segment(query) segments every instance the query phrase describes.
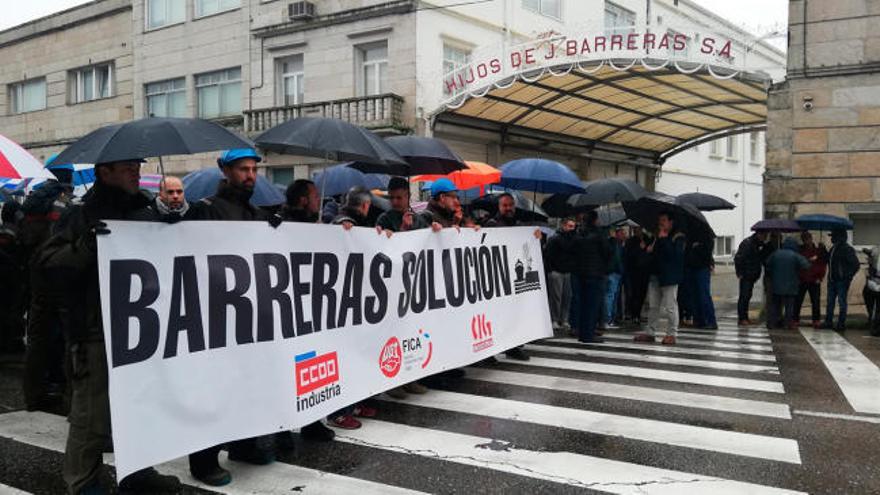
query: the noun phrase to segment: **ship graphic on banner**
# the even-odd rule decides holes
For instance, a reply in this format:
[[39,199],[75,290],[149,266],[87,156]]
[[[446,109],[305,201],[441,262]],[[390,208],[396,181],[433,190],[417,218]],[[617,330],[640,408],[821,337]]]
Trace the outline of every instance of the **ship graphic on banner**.
[[522,258],[517,260],[515,264],[514,269],[516,276],[514,283],[515,294],[518,294],[530,291],[541,290],[539,271],[533,269],[532,264],[533,259],[530,254],[529,246],[527,243],[523,245]]

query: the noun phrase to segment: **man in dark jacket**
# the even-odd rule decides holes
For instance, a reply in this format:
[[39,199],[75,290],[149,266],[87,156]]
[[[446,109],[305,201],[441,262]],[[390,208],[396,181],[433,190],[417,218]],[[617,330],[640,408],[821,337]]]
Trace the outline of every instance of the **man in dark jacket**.
[[[829,329],[833,328],[840,332],[845,330],[847,311],[847,299],[849,287],[860,266],[857,256],[853,247],[847,243],[847,235],[845,230],[836,230],[831,233],[832,246],[828,258],[828,291],[825,321],[822,327]],[[839,313],[837,325],[833,327],[833,317],[836,300],[839,304]]]
[[828,253],[824,244],[816,245],[810,232],[806,231],[801,234],[802,243],[800,249],[800,254],[810,262],[810,267],[800,273],[800,279],[799,290],[796,298],[794,310],[794,320],[797,325],[800,319],[800,315],[806,294],[810,295],[812,322],[813,328],[819,329],[821,323],[820,314],[820,306],[821,284],[826,274]]
[[159,187],[159,192],[155,199],[152,207],[161,221],[168,223],[175,223],[178,221],[189,218],[190,206],[185,197],[184,186],[180,178],[171,176],[167,176],[160,180]]
[[[766,261],[766,265],[771,281],[771,290],[774,303],[768,306],[767,329],[779,328],[796,329],[794,308],[799,286],[800,274],[801,270],[807,269],[810,265],[809,261],[798,253],[798,244],[793,238],[786,238],[781,249],[776,250]],[[784,315],[779,315],[781,310]]]
[[19,204],[14,201],[8,201],[2,205],[0,228],[0,327],[0,352],[17,353],[24,350],[25,306],[27,284],[26,280],[24,248],[21,238],[19,226],[23,215]]
[[626,297],[625,310],[630,321],[638,327],[641,323],[641,314],[646,296],[650,273],[648,269],[650,262],[650,256],[646,250],[650,243],[640,227],[634,227],[631,237],[627,239],[624,248],[624,265],[629,268],[626,272],[624,288]]
[[305,179],[298,179],[291,183],[287,188],[285,193],[286,201],[279,213],[284,221],[302,223],[317,223],[320,214],[321,204],[321,198],[315,185],[312,181]]
[[580,312],[578,320],[579,340],[585,343],[600,343],[604,340],[596,336],[596,329],[600,317],[601,301],[604,295],[604,278],[607,272],[610,255],[608,242],[598,227],[598,214],[594,211],[590,211],[587,215],[583,229],[579,232],[576,240],[573,244],[573,252],[569,253],[576,261],[574,272],[576,276],[575,281],[579,286],[581,297]]
[[377,220],[377,225],[384,230],[395,232],[401,232],[426,228],[430,226],[423,216],[414,214],[410,206],[410,184],[404,177],[394,177],[389,180],[388,189],[388,198],[391,205],[391,209],[381,214]]
[[431,189],[431,197],[425,210],[421,214],[423,220],[431,225],[432,230],[437,231],[443,228],[457,227],[460,226],[463,216],[461,212],[461,205],[458,195],[458,190],[451,180],[445,178],[441,178],[433,182]]
[[[140,160],[96,164],[96,183],[83,198],[83,204],[71,207],[58,234],[48,240],[38,259],[41,265],[58,283],[65,283],[63,307],[70,361],[72,396],[68,420],[70,424],[63,466],[63,476],[69,493],[78,494],[84,491],[99,490],[99,473],[103,466],[102,455],[111,443],[111,431],[107,365],[99,288],[96,235],[109,233],[102,219],[152,221],[156,218],[149,209],[150,198],[138,190]],[[141,489],[148,493],[170,492],[180,488],[176,478],[163,477],[150,468],[133,474],[120,482],[120,489]]]
[[761,276],[763,262],[766,258],[765,253],[766,232],[756,232],[741,242],[734,258],[735,269],[739,284],[739,295],[737,307],[739,325],[743,326],[750,325],[748,311],[753,292],[754,285]]
[[711,277],[714,269],[713,246],[712,240],[697,239],[688,243],[688,247],[685,254],[686,275],[690,277],[691,293],[691,304],[694,327],[713,330],[718,329],[714,305],[711,293]]
[[[216,195],[202,200],[193,206],[192,218],[198,220],[233,221],[265,221],[270,218],[267,213],[250,203],[256,181],[257,165],[262,159],[252,148],[225,150],[217,161],[224,177],[219,183]],[[211,486],[222,486],[231,482],[231,473],[219,466],[218,457],[222,445],[218,445],[189,455],[190,472],[196,479]],[[230,460],[257,465],[265,465],[274,461],[274,453],[259,442],[257,438],[249,438],[227,443]]]
[[653,244],[647,248],[648,252],[654,254],[654,268],[649,282],[648,295],[650,307],[650,312],[647,333],[636,335],[634,339],[637,342],[654,342],[659,321],[664,315],[667,319],[668,323],[665,336],[661,343],[665,345],[675,345],[678,326],[677,287],[682,280],[684,268],[684,255],[686,240],[683,234],[675,230],[674,221],[669,213],[661,213],[658,218],[658,229],[657,236]]
[[548,293],[550,305],[551,317],[554,327],[567,332],[571,330],[568,321],[571,299],[571,273],[573,273],[576,260],[572,255],[574,248],[576,222],[574,218],[564,218],[561,223],[556,233],[548,239],[544,251],[545,268],[548,274]]

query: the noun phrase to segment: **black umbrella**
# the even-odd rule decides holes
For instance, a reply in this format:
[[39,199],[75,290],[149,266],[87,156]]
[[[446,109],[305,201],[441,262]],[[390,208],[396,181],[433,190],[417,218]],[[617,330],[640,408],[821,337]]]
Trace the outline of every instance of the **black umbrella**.
[[656,232],[659,214],[665,213],[673,216],[676,226],[687,233],[692,239],[714,239],[715,234],[707,220],[698,209],[689,204],[680,202],[676,197],[660,193],[652,193],[635,201],[622,203],[628,218],[634,221],[649,231]]
[[791,232],[799,232],[805,230],[796,221],[787,219],[764,219],[754,224],[750,229],[757,232],[766,231]]
[[81,138],[69,146],[55,158],[54,163],[77,163],[92,164],[175,155],[181,155],[229,149],[247,148],[253,147],[253,143],[218,124],[204,120],[187,118],[162,118],[150,117],[121,124],[116,124],[100,128]]
[[622,206],[614,206],[616,207],[605,208],[601,208],[597,210],[599,225],[600,227],[605,228],[624,224],[627,220],[627,215]]
[[494,216],[497,212],[498,208],[498,201],[500,196],[505,193],[511,194],[515,202],[515,216],[519,221],[528,222],[546,222],[549,218],[547,214],[531,200],[519,192],[514,190],[494,190],[489,193],[469,201],[466,196],[462,197],[462,203],[469,206],[470,211],[477,210],[484,210],[488,212],[490,216]]
[[571,193],[557,193],[550,196],[541,203],[541,207],[546,213],[552,217],[559,218],[575,215],[579,213],[583,213],[595,209],[596,205],[588,205],[581,207],[573,207],[567,202],[572,195]]
[[256,144],[265,150],[283,154],[315,157],[335,161],[355,161],[383,166],[394,165],[406,166],[406,161],[395,152],[391,147],[375,134],[361,127],[338,119],[318,117],[300,117],[285,122],[266,131],[255,139]]
[[647,195],[648,191],[634,181],[628,179],[612,178],[606,178],[590,181],[584,184],[585,192],[572,195],[568,200],[569,207],[577,208],[594,207],[614,203],[619,203],[627,201],[635,201]]
[[735,205],[720,197],[709,194],[696,192],[694,193],[690,193],[682,194],[678,196],[679,201],[690,204],[698,209],[702,211],[729,210],[733,210]]
[[386,143],[394,149],[409,165],[403,169],[394,166],[389,170],[367,163],[355,163],[350,166],[366,173],[388,173],[407,176],[423,174],[435,174],[444,175],[459,170],[466,169],[468,165],[440,140],[432,138],[416,136],[393,136],[385,139]]

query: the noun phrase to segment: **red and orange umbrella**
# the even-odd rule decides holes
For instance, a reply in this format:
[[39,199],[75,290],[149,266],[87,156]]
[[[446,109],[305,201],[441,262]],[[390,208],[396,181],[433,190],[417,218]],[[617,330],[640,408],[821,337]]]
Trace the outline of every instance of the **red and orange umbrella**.
[[442,178],[448,178],[461,190],[498,183],[501,177],[501,171],[490,165],[480,162],[466,161],[467,168],[449,173],[445,175],[425,174],[412,177],[411,181],[420,182],[432,181]]

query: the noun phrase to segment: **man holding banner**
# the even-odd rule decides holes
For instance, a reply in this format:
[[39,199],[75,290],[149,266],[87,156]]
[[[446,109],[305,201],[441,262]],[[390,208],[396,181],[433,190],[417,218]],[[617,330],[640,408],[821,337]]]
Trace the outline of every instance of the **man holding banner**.
[[[96,164],[96,182],[81,204],[71,207],[62,230],[48,242],[41,258],[42,267],[54,280],[67,282],[63,307],[71,372],[70,380],[72,388],[71,407],[68,419],[70,425],[64,459],[63,475],[69,494],[78,494],[87,490],[100,490],[100,474],[103,464],[102,455],[112,443],[111,436],[110,400],[108,390],[108,363],[105,348],[102,310],[99,287],[97,241],[96,236],[109,233],[102,220],[124,220],[151,221],[156,218],[149,209],[151,199],[139,191],[140,160]],[[180,486],[176,478],[161,476],[149,467],[132,474],[120,482],[120,487],[156,492],[176,490]]]

